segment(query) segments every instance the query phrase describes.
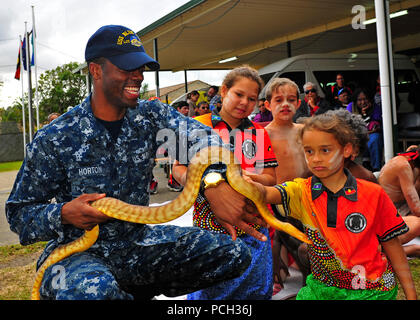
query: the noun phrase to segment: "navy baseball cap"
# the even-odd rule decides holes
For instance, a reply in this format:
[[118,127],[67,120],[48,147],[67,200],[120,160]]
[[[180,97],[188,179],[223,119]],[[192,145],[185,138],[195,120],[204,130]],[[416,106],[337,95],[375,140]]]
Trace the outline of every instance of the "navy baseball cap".
[[144,65],[154,71],[159,70],[160,66],[159,63],[147,55],[139,38],[135,32],[126,27],[117,25],[107,25],[100,28],[91,36],[86,45],[85,56],[86,61],[90,61],[96,58],[103,57],[108,59],[114,65],[123,70],[134,70]]

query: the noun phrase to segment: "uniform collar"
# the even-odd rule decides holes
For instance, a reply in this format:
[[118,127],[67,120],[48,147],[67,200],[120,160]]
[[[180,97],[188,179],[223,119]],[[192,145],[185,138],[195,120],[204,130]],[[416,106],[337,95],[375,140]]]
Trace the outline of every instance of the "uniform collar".
[[[338,197],[342,196],[351,201],[357,202],[357,181],[347,168],[344,168],[344,171],[347,177],[344,187],[333,195],[338,198]],[[316,199],[325,191],[328,193],[332,194],[332,192],[324,186],[318,177],[312,175],[311,184],[311,192],[313,201]]]
[[[86,141],[89,141],[95,139],[100,138],[107,134],[107,130],[97,121],[93,113],[91,103],[91,93],[81,104],[78,108],[74,108],[69,112],[75,112],[74,117],[80,116],[79,123],[79,127]],[[133,109],[128,109],[126,114],[124,117],[129,123],[134,124],[134,128],[140,128],[141,121],[144,117],[140,114],[140,110],[144,105],[145,101],[139,101],[140,108],[139,106]],[[124,123],[121,130],[124,130]]]
[[[212,112],[211,117],[212,127],[214,128],[221,122],[225,123],[225,124],[230,132],[232,129],[222,118],[216,108]],[[253,123],[247,118],[244,118],[236,129],[238,129],[242,131],[246,129],[249,129],[254,127]]]

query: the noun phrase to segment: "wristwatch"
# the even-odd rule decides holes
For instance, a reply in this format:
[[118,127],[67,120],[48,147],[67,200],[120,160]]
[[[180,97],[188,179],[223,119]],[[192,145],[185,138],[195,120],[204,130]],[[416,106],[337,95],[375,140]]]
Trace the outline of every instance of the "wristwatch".
[[210,172],[204,177],[203,182],[203,189],[205,190],[211,187],[217,187],[221,182],[225,181],[225,180],[221,174],[217,172]]

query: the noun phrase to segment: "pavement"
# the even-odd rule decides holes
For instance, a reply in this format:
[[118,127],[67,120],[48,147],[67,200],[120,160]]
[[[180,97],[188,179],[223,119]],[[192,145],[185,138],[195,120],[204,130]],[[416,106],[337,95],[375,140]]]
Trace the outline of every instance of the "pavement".
[[[18,235],[11,231],[5,215],[5,204],[12,188],[18,171],[14,171],[0,172],[0,246],[15,244],[19,243]],[[158,164],[153,171],[154,175],[158,182],[158,192],[150,196],[150,204],[153,205],[161,204],[174,199],[179,195],[179,192],[172,192],[167,187],[167,178],[163,169]],[[187,224],[192,225],[192,219],[190,214],[182,216],[180,220],[174,220],[173,223],[182,225]]]
[[5,215],[5,205],[7,198],[8,198],[17,174],[19,172],[16,170],[14,171],[0,172],[0,246],[3,245],[17,244],[19,241],[18,235],[11,231]]

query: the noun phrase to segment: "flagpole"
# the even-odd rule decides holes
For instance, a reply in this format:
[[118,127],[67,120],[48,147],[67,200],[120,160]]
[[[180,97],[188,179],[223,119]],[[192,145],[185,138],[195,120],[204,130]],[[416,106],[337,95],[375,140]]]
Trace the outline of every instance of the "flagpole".
[[26,64],[28,75],[28,108],[29,128],[29,142],[32,142],[33,127],[32,118],[32,93],[31,76],[31,72],[30,57],[29,52],[30,54],[29,45],[30,47],[29,39],[29,35],[27,31],[27,23],[25,20],[25,29],[26,49]]
[[34,7],[32,4],[32,33],[33,45],[34,59],[35,79],[35,99],[36,113],[37,127],[37,131],[40,127],[39,120],[39,108],[38,93],[38,89],[37,68],[37,62],[36,37],[35,20]]
[[20,44],[19,51],[19,62],[20,74],[22,101],[22,116],[23,122],[22,120],[23,134],[23,148],[24,158],[26,155],[26,122],[25,113],[24,92],[23,76],[22,53],[22,37],[23,36],[19,35],[19,46]]

